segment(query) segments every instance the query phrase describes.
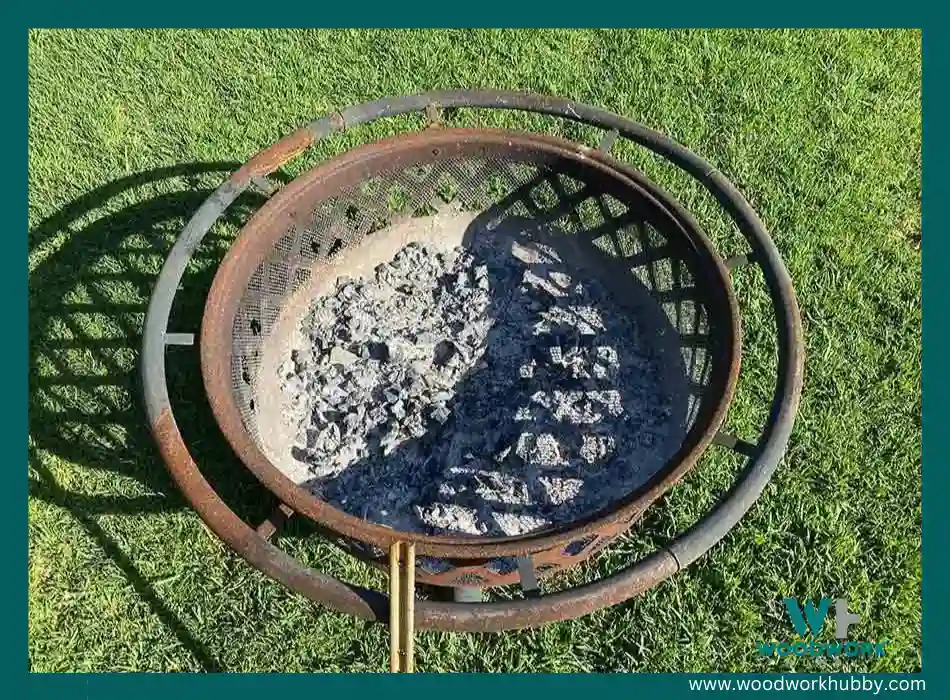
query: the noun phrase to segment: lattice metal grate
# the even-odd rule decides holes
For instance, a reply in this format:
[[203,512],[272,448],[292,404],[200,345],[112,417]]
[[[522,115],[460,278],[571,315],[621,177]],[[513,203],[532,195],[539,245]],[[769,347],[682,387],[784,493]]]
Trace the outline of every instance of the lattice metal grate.
[[371,235],[411,218],[429,217],[450,206],[467,212],[486,213],[496,222],[508,217],[522,217],[545,222],[549,228],[564,234],[585,237],[600,250],[627,263],[631,274],[656,297],[681,340],[682,353],[693,388],[687,426],[691,428],[710,377],[710,345],[714,340],[702,291],[696,287],[692,268],[696,263],[683,246],[674,244],[636,209],[636,202],[624,202],[596,185],[539,165],[496,159],[468,159],[454,158],[381,173],[299,212],[276,242],[271,253],[251,277],[233,324],[232,384],[246,429],[258,438],[255,395],[263,345],[273,329],[286,298],[308,284],[315,266],[328,261]]

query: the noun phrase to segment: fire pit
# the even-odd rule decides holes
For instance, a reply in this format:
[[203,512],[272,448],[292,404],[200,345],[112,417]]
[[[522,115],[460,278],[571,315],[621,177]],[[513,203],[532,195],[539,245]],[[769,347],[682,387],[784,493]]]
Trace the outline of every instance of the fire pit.
[[[665,579],[703,554],[737,522],[760,494],[785,450],[800,395],[802,363],[800,320],[790,279],[762,224],[735,188],[708,164],[670,140],[633,122],[577,103],[525,94],[461,91],[385,100],[353,107],[309,125],[262,152],[231,177],[195,214],[165,264],[148,311],[143,358],[146,401],[154,435],[177,483],[211,529],[252,564],[315,601],[368,619],[388,620],[388,598],[309,570],[268,541],[276,521],[255,529],[240,521],[201,476],[174,422],[164,378],[165,344],[191,342],[192,336],[166,332],[175,292],[192,251],[237,195],[254,186],[272,196],[246,223],[221,264],[207,299],[199,342],[206,390],[221,431],[241,460],[290,512],[311,519],[345,551],[387,568],[390,548],[400,542],[411,546],[416,581],[460,590],[522,583],[525,599],[501,603],[415,601],[414,619],[423,628],[476,631],[511,629],[574,617],[627,599]],[[728,496],[704,519],[668,547],[602,581],[540,597],[536,579],[573,567],[599,552],[638,520],[649,506],[692,468],[711,444],[737,449],[749,462]],[[759,439],[747,442],[721,432],[740,368],[740,314],[730,283],[729,268],[749,261],[762,268],[777,320],[779,370],[771,414]],[[750,254],[724,262],[691,213],[642,174],[610,156],[611,144],[622,136],[659,153],[700,180],[732,216],[751,246]],[[415,112],[426,114],[429,127],[354,148],[309,170],[278,190],[264,177],[328,135],[378,118]],[[606,131],[597,148],[524,130],[448,128],[442,121],[443,108],[520,110],[571,119]]]

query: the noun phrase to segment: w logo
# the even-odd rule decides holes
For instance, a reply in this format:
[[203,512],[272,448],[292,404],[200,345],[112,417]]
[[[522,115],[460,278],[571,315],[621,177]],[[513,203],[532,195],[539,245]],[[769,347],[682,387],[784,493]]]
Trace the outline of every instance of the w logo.
[[[800,636],[805,637],[810,635],[817,638],[823,628],[832,600],[827,598],[822,598],[817,606],[810,600],[806,600],[804,606],[800,606],[797,600],[792,598],[785,598],[784,602],[788,613],[793,625]],[[835,599],[835,639],[847,639],[850,625],[856,625],[862,620],[860,616],[849,611],[847,599]]]

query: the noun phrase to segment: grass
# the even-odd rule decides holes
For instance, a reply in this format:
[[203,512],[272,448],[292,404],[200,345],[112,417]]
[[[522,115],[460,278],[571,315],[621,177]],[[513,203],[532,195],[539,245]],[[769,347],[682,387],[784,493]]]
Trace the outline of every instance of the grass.
[[[663,131],[709,159],[741,188],[770,228],[797,285],[807,336],[806,385],[800,416],[784,464],[758,504],[728,538],[695,565],[634,601],[579,620],[506,635],[419,634],[417,667],[426,671],[585,671],[916,670],[921,664],[921,521],[920,34],[901,31],[37,31],[29,36],[30,343],[29,654],[33,671],[188,670],[273,671],[361,671],[387,668],[387,631],[316,607],[255,572],[210,535],[171,484],[145,430],[135,376],[141,326],[153,280],[176,233],[209,191],[250,155],[315,116],[367,99],[447,87],[513,88],[564,95],[623,114]],[[860,616],[859,639],[890,640],[887,657],[874,660],[759,659],[754,641],[794,638],[781,597],[844,596]],[[242,515],[258,519],[273,505],[222,445],[202,398],[193,349],[176,348],[170,363],[177,414],[207,475]],[[741,465],[720,450],[651,510],[645,522],[575,578],[591,577],[660,545],[701,516],[727,487]],[[753,439],[765,415],[774,377],[772,321],[754,268],[736,274],[746,342],[742,379],[728,427]],[[727,254],[742,250],[736,235],[697,186],[631,147],[617,152],[647,171],[691,207]],[[279,543],[308,563],[353,580],[383,585],[383,580],[292,521]],[[196,326],[204,291],[234,228],[233,221],[198,251],[175,316],[185,330]],[[317,149],[321,158],[405,125],[398,120],[344,135]],[[521,126],[565,130],[536,120]]]

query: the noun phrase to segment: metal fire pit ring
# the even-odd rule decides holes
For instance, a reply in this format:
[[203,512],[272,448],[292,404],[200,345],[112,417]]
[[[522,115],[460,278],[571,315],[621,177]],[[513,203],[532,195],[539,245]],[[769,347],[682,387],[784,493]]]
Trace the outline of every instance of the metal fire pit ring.
[[576,617],[627,599],[662,581],[706,552],[736,524],[761,493],[785,451],[800,397],[803,359],[800,318],[791,281],[774,245],[754,211],[727,179],[697,156],[658,133],[616,115],[565,100],[514,93],[461,91],[433,93],[368,103],[335,114],[304,127],[253,158],[210,197],[189,222],[166,261],[151,299],[146,321],[142,361],[145,402],[152,430],[165,462],[182,491],[209,527],[251,564],[314,601],[357,616],[382,622],[388,619],[388,600],[383,594],[341,582],[300,564],[238,518],[223,502],[198,471],[174,421],[165,380],[165,345],[182,341],[182,335],[167,333],[171,306],[185,267],[204,235],[239,194],[326,135],[382,117],[429,110],[435,107],[467,107],[521,110],[565,118],[595,126],[649,148],[694,176],[714,195],[737,224],[752,248],[750,258],[762,268],[776,316],[779,360],[776,388],[768,421],[755,445],[721,436],[717,443],[731,445],[749,456],[748,464],[727,496],[697,524],[664,549],[600,581],[541,597],[502,603],[444,603],[418,601],[415,621],[419,628],[465,631],[495,631],[531,626]]
[[[284,187],[251,217],[222,261],[206,301],[200,344],[206,391],[217,420],[233,449],[263,484],[293,510],[344,537],[347,550],[384,565],[384,554],[394,542],[412,542],[424,559],[415,576],[420,583],[454,586],[492,586],[519,583],[520,576],[511,558],[528,555],[539,574],[548,575],[581,563],[623,533],[653,502],[687,473],[716,435],[731,399],[739,366],[738,311],[724,263],[690,215],[644,177],[598,151],[552,137],[501,130],[439,128],[404,134],[356,148],[311,170]],[[634,258],[620,259],[602,253],[584,236],[589,229],[603,235],[641,233],[649,220],[655,247],[639,252],[652,295],[678,299],[671,307],[692,347],[674,352],[703,353],[706,362],[692,362],[694,416],[678,450],[648,482],[621,501],[585,518],[517,537],[434,536],[394,530],[346,513],[297,486],[272,463],[255,437],[262,411],[260,396],[264,373],[276,381],[276,368],[251,357],[270,354],[266,348],[279,327],[299,324],[299,314],[282,324],[276,319],[286,305],[302,314],[296,299],[307,301],[317,290],[293,283],[299,276],[323,289],[345,262],[360,262],[363,250],[383,247],[386,258],[393,252],[383,232],[399,233],[399,224],[368,233],[367,226],[384,218],[409,220],[389,213],[385,195],[422,167],[428,168],[423,184],[413,182],[415,210],[428,208],[439,182],[458,185],[474,198],[485,182],[495,177],[495,195],[473,207],[484,212],[474,220],[504,219],[515,205],[530,202],[532,192],[551,181],[574,183],[575,197],[564,195],[535,216],[561,219],[576,230],[556,235],[565,255],[590,258],[589,274],[606,274],[632,283]],[[585,228],[566,213],[611,195],[615,207],[630,207],[607,222],[595,218]],[[311,222],[313,207],[340,212],[370,211],[362,225],[323,216]],[[331,263],[316,255],[322,241],[324,249],[339,248]],[[368,181],[377,183],[373,197],[361,196],[360,185]],[[465,164],[479,173],[477,179],[456,171]],[[667,262],[669,276],[662,280],[657,259]],[[432,557],[439,557],[439,567],[424,569]],[[621,286],[616,296],[637,292]],[[668,337],[679,337],[679,328],[671,328]],[[503,172],[510,180],[503,184],[496,173]],[[424,215],[414,222],[433,221]]]

